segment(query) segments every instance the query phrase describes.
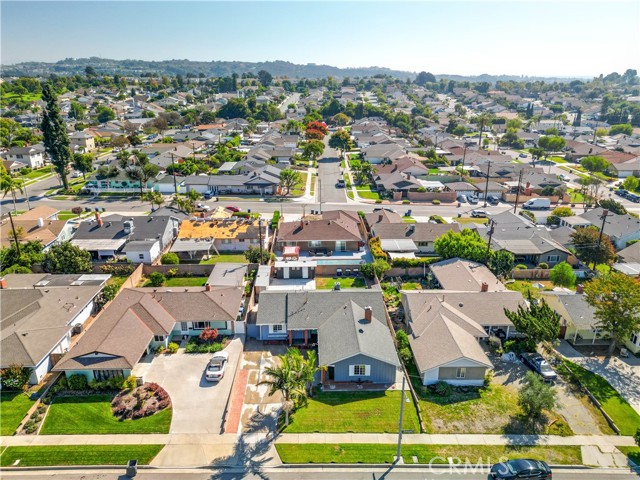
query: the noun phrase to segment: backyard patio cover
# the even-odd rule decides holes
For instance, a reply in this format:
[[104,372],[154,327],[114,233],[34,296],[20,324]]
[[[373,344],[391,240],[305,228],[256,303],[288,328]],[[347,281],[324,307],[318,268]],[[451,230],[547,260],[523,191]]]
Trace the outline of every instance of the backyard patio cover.
[[292,258],[298,259],[300,251],[299,246],[285,246],[283,249],[283,258],[289,258],[294,259]]
[[172,252],[185,252],[208,251],[212,246],[214,241],[207,241],[199,239],[186,239],[177,239],[174,243],[170,250]]
[[381,247],[383,251],[388,252],[414,252],[419,250],[413,240],[409,239],[381,239]]

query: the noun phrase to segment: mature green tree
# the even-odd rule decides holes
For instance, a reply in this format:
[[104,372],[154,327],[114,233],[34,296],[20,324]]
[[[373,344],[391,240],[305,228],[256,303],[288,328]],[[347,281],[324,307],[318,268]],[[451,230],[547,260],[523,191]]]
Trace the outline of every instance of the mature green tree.
[[615,258],[615,249],[608,235],[604,234],[600,237],[600,232],[598,228],[593,225],[588,227],[576,228],[576,231],[571,235],[572,243],[576,250],[576,254],[578,258],[587,264],[591,264],[594,266],[601,263],[608,263]]
[[417,76],[414,82],[418,85],[423,86],[427,83],[436,83],[436,79],[434,75],[432,73],[428,72],[421,71]]
[[482,139],[483,133],[485,128],[491,126],[494,118],[495,118],[493,114],[488,112],[485,112],[477,116],[476,121],[479,128],[480,136],[479,134],[478,146],[482,145]]
[[283,169],[280,174],[280,180],[279,185],[284,191],[283,196],[287,196],[290,192],[293,187],[302,181],[302,177],[300,172],[292,169]]
[[604,209],[606,209],[618,215],[623,215],[627,214],[627,210],[621,203],[616,201],[612,199],[602,199],[598,201],[598,205]]
[[633,133],[633,126],[630,124],[615,124],[617,125],[612,125],[609,131],[609,135],[611,136],[616,135],[621,133],[627,135],[632,135]]
[[553,135],[548,136],[544,136],[539,138],[538,142],[538,146],[545,151],[545,159],[551,152],[558,152],[562,150],[566,146],[566,142],[564,138]]
[[562,287],[571,287],[575,284],[576,280],[576,276],[571,265],[565,262],[562,262],[557,264],[551,269],[550,274],[550,279],[554,285]]
[[257,263],[262,265],[268,263],[270,256],[270,252],[266,249],[261,249],[256,246],[250,246],[245,250],[244,255],[248,262],[253,263]]
[[517,311],[511,311],[505,307],[504,311],[505,315],[510,319],[517,331],[525,335],[537,344],[543,341],[551,342],[557,339],[560,331],[560,315],[556,312],[543,300],[533,301],[530,292],[528,295],[528,306],[519,305]]
[[512,253],[505,250],[500,250],[491,253],[489,262],[488,266],[493,273],[497,276],[507,277],[513,270],[515,261],[514,256]]
[[623,185],[624,189],[625,189],[632,192],[637,190],[639,186],[640,182],[638,178],[634,176],[629,176],[624,180]]
[[94,158],[92,154],[88,154],[74,153],[73,160],[72,164],[74,169],[82,173],[84,181],[86,179],[86,174],[91,172],[93,169],[93,164]]
[[46,103],[43,113],[43,118],[41,126],[45,149],[56,171],[60,177],[65,190],[69,189],[69,185],[67,177],[67,168],[71,161],[72,154],[64,120],[62,118],[55,93],[50,83],[45,83],[42,88],[42,95],[43,99]]
[[231,98],[218,112],[218,116],[226,119],[239,118],[246,118],[250,116],[250,112],[243,98]]
[[372,263],[363,264],[360,269],[362,274],[366,277],[372,279],[376,277],[380,279],[391,267],[387,261],[379,258]]
[[[0,249],[0,268],[3,272],[7,269],[14,267],[26,267],[30,269],[32,265],[39,264],[44,260],[43,245],[38,241],[28,241],[30,242],[20,244],[20,253],[18,256],[18,250],[12,241],[10,247]],[[11,239],[11,233],[3,231],[3,235],[4,235]]]
[[83,120],[85,115],[85,108],[79,103],[75,102],[71,102],[70,106],[69,117],[79,121]]
[[595,308],[596,328],[604,332],[608,332],[612,338],[609,348],[609,354],[613,353],[617,344],[622,344],[629,339],[631,334],[640,331],[640,283],[633,278],[621,273],[614,272],[607,275],[597,277],[586,284],[584,290],[587,302]]
[[257,75],[258,75],[258,79],[262,85],[262,86],[266,87],[270,86],[273,80],[272,76],[268,71],[264,70],[260,70]]
[[17,178],[12,177],[7,174],[0,176],[0,189],[3,193],[3,198],[10,193],[13,201],[14,211],[17,215],[17,193],[24,194],[23,185],[23,181]]
[[155,209],[156,204],[158,207],[164,203],[164,197],[161,193],[156,191],[150,190],[142,194],[142,200],[147,201],[151,204],[152,211],[156,210]]
[[556,407],[557,401],[557,395],[555,390],[552,385],[545,383],[541,377],[533,372],[529,371],[525,376],[525,380],[519,392],[518,399],[518,404],[522,409],[525,416],[535,422],[539,421],[543,416],[544,411],[549,411]]
[[447,231],[444,235],[440,236],[435,242],[435,251],[442,259],[459,258],[483,263],[487,261],[487,242],[481,238],[476,231],[469,229],[465,229],[460,232]]
[[544,149],[535,147],[536,148],[530,148],[529,151],[531,153],[533,161],[533,165],[535,165],[535,160],[539,160],[545,154],[545,150]]
[[310,140],[304,145],[302,155],[303,159],[314,161],[323,154],[325,146],[323,142],[319,140]]
[[519,149],[524,148],[524,140],[518,137],[517,130],[510,128],[508,128],[506,133],[504,134],[500,140],[500,145],[504,145]]
[[87,251],[77,247],[68,242],[64,242],[52,246],[45,255],[43,263],[43,268],[50,273],[58,273],[69,274],[86,273],[92,271],[91,254]]
[[338,125],[339,126],[343,126],[347,125],[350,121],[350,119],[346,114],[342,113],[337,113],[333,118],[334,123]]
[[604,158],[600,156],[588,156],[581,159],[580,163],[585,169],[592,173],[597,172],[602,172],[606,170],[610,165],[608,161]]
[[328,143],[329,147],[340,150],[343,153],[351,149],[352,145],[351,137],[348,131],[343,129],[339,129],[334,133],[331,136]]
[[369,183],[373,174],[375,170],[372,164],[367,161],[360,161],[352,160],[350,163],[350,168],[353,175],[354,179],[357,184]]
[[101,105],[96,108],[97,120],[101,123],[105,123],[112,120],[116,118],[115,112],[111,108]]

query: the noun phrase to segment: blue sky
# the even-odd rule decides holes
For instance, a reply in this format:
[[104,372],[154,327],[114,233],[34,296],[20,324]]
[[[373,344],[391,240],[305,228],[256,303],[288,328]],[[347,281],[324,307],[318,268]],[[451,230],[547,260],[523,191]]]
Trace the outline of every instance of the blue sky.
[[241,60],[245,61],[286,60],[296,63],[318,63],[342,67],[379,66],[412,71],[426,70],[438,74],[501,74],[589,76],[640,67],[640,2],[634,1],[476,1],[375,2],[245,1],[228,2],[126,1],[98,2],[18,1],[1,3],[1,62],[5,64],[31,60],[56,61],[63,58],[97,56],[120,59],[165,60],[175,58],[198,60]]

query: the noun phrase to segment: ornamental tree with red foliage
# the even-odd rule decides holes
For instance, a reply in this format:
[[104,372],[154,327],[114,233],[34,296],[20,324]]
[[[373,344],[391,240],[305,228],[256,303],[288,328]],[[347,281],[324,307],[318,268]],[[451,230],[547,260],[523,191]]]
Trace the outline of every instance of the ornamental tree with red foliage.
[[311,122],[309,122],[306,127],[307,132],[310,130],[317,130],[321,132],[324,135],[328,134],[328,129],[327,125],[323,122],[315,121]]
[[199,338],[203,341],[209,342],[213,342],[218,336],[219,334],[217,329],[209,327],[205,327],[207,328],[203,329],[199,336]]
[[305,133],[305,137],[309,140],[323,140],[325,136],[325,135],[322,131],[315,129],[307,129]]

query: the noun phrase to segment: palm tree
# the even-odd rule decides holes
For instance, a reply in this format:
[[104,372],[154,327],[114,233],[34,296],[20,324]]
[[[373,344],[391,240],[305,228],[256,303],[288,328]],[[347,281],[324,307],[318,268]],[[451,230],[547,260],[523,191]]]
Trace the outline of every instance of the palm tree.
[[17,215],[16,192],[24,193],[22,181],[8,175],[3,175],[0,180],[0,188],[3,193],[3,199],[7,194],[11,194],[14,206],[14,211]]
[[490,126],[493,120],[493,116],[490,112],[485,112],[477,117],[477,123],[479,127],[480,133],[479,137],[478,146],[482,146],[482,135],[486,126]]
[[154,211],[154,206],[157,205],[158,207],[164,203],[164,199],[163,195],[159,192],[155,191],[149,191],[142,194],[142,200],[147,201],[151,204],[152,211]]
[[305,385],[305,389],[311,398],[313,391],[313,384],[315,381],[315,376],[317,372],[325,369],[327,367],[317,367],[317,353],[313,350],[309,350],[307,354],[306,359],[297,348],[292,348],[286,353],[292,357],[292,358],[302,384]]
[[269,387],[269,395],[273,395],[278,392],[281,392],[283,396],[283,408],[285,412],[285,425],[289,426],[289,415],[297,401],[306,397],[304,385],[301,383],[299,371],[296,367],[297,361],[293,356],[289,355],[280,356],[283,365],[276,367],[269,367],[265,368],[265,372],[268,378],[259,382],[258,385],[265,385]]

